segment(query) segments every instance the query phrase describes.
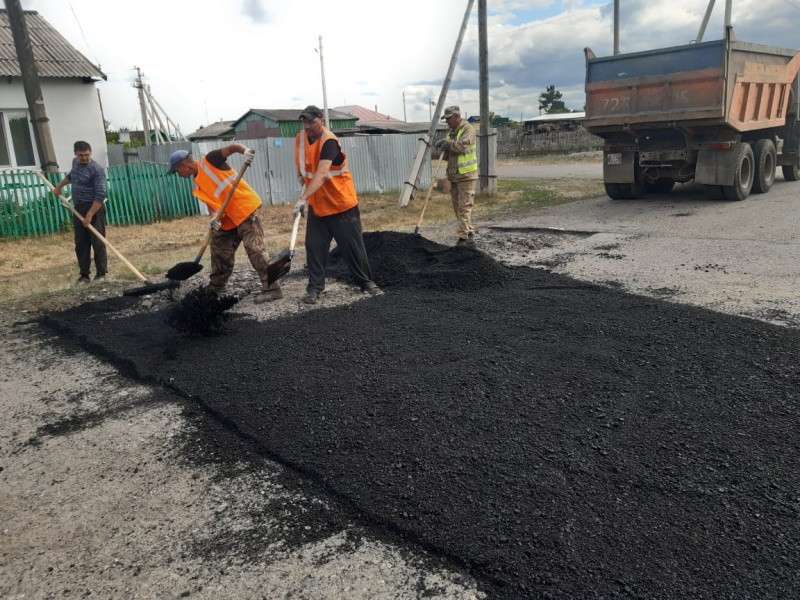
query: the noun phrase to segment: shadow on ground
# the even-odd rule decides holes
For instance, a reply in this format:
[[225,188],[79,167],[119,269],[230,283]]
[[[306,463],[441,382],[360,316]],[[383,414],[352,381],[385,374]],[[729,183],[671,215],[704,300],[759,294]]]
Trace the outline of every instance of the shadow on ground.
[[797,331],[637,296],[528,268],[508,269],[473,249],[439,247],[415,235],[375,233],[366,236],[376,281],[388,293],[368,300],[269,322],[234,318],[223,335],[201,339],[183,337],[164,325],[165,313],[119,317],[135,301],[125,297],[82,306],[46,319],[67,338],[113,361],[129,375],[175,389],[257,444],[267,454],[321,482],[372,523],[400,534],[470,568],[493,598],[789,598],[797,592],[800,555],[800,481],[798,396],[800,341]]

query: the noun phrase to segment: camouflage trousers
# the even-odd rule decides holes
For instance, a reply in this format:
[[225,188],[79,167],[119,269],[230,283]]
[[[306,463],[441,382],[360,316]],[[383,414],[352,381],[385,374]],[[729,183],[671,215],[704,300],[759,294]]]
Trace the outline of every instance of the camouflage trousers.
[[226,284],[234,268],[236,252],[239,246],[243,244],[250,262],[257,273],[261,282],[263,291],[269,288],[267,271],[269,260],[269,256],[265,246],[263,225],[260,216],[260,207],[235,229],[216,231],[212,236],[210,245],[211,249],[211,273],[209,277],[209,284],[220,288]]
[[471,219],[471,215],[474,203],[475,192],[478,179],[451,181],[450,193],[453,207],[457,222],[457,234],[460,239],[467,239],[474,231]]

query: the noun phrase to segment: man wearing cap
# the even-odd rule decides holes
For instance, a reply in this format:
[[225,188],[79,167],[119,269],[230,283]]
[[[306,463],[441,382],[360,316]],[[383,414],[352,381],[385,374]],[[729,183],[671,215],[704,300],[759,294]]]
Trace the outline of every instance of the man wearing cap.
[[364,243],[357,196],[346,156],[342,151],[337,137],[323,126],[323,112],[317,107],[311,104],[303,110],[299,117],[303,124],[303,130],[296,135],[295,156],[298,177],[304,188],[295,206],[295,213],[305,214],[308,205],[305,244],[309,277],[306,296],[302,299],[305,303],[315,304],[325,287],[325,279],[327,260],[332,240],[335,240],[353,278],[363,291],[371,295],[378,295],[383,293],[373,281]]
[[242,153],[245,165],[252,164],[255,152],[240,144],[233,144],[211,151],[197,162],[187,150],[177,150],[170,157],[168,174],[176,173],[183,178],[194,177],[193,195],[208,205],[211,218],[209,225],[213,232],[210,244],[212,269],[209,279],[209,289],[218,293],[223,290],[234,268],[236,251],[241,243],[244,247],[250,262],[258,274],[262,287],[261,293],[254,298],[256,303],[272,301],[282,297],[282,292],[276,281],[270,285],[268,278],[269,257],[264,242],[264,232],[260,214],[261,200],[254,190],[242,179],[237,186],[224,214],[217,214],[239,174],[225,161],[233,153]]
[[471,219],[478,176],[478,168],[476,138],[475,130],[469,122],[461,118],[459,106],[450,106],[445,108],[443,117],[449,128],[448,134],[434,146],[447,157],[447,177],[451,184],[450,191],[453,207],[457,221],[458,246],[473,246],[474,230]]

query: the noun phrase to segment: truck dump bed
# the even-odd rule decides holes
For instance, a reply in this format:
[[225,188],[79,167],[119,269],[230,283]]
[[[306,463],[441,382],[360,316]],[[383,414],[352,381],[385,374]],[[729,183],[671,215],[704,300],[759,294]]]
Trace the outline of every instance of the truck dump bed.
[[607,57],[595,57],[587,47],[586,102],[586,118],[583,125],[591,132],[599,135],[631,126],[645,125],[644,129],[678,125],[685,127],[724,125],[741,132],[784,125],[791,86],[800,68],[800,53],[794,50],[724,39],[719,40]]

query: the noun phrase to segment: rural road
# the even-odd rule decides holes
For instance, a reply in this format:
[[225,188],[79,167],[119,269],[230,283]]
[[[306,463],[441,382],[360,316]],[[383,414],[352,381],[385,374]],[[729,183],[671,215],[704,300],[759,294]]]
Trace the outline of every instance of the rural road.
[[542,164],[510,165],[496,165],[496,176],[501,179],[531,179],[542,178],[555,179],[566,178],[589,179],[602,179],[602,164],[598,162],[585,162]]
[[[489,224],[482,240],[483,248],[495,257],[512,264],[548,267],[559,273],[598,283],[611,283],[629,291],[793,326],[800,326],[800,301],[796,292],[800,274],[800,217],[799,182],[786,182],[780,173],[768,194],[752,194],[743,202],[713,201],[705,197],[702,187],[694,184],[677,185],[670,194],[651,194],[640,200],[612,200],[605,196],[541,210],[526,218]],[[595,165],[551,165],[519,167],[519,172],[549,178],[561,172],[602,167]]]

